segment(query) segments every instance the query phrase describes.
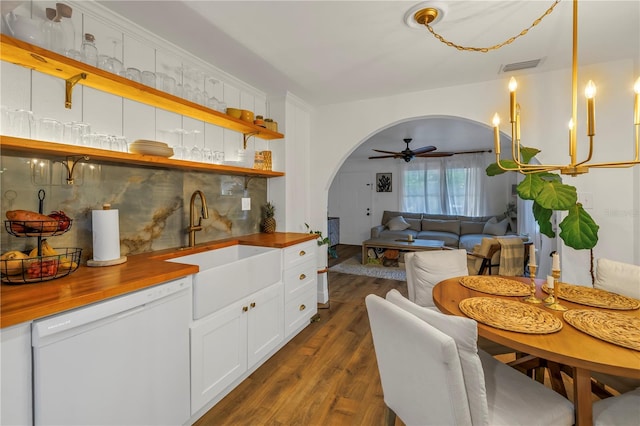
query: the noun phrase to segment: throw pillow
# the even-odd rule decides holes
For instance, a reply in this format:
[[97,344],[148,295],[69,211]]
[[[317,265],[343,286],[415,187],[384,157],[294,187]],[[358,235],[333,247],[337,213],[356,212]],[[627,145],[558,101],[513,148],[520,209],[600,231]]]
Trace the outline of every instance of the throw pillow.
[[467,395],[476,397],[470,397],[469,401],[472,420],[472,424],[488,424],[489,418],[484,373],[478,354],[477,341],[478,337],[477,330],[477,323],[472,319],[443,314],[436,309],[430,309],[419,306],[407,299],[394,288],[387,293],[386,299],[395,305],[412,314],[454,339],[459,353]]
[[426,219],[422,219],[422,231],[448,232],[454,234],[459,235],[460,231],[460,220],[448,220]]
[[499,222],[497,220],[495,216],[487,221],[484,227],[483,232],[485,234],[500,236],[505,235],[508,225],[508,220],[506,218]]
[[485,226],[486,222],[476,221],[461,221],[460,235],[475,234],[482,234]]
[[405,230],[410,227],[410,224],[406,222],[402,216],[397,216],[388,221],[386,225],[391,231],[400,231]]

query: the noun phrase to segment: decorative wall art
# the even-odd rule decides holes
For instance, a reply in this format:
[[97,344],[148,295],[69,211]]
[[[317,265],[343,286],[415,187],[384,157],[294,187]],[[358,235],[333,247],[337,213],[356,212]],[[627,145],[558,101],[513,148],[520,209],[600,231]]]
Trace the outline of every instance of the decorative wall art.
[[376,192],[392,192],[392,173],[376,173]]

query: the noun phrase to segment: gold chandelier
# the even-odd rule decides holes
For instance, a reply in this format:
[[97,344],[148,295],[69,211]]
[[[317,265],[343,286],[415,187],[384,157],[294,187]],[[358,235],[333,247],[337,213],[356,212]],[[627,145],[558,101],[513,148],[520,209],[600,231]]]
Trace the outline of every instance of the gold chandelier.
[[[592,168],[620,168],[629,167],[640,164],[640,76],[634,84],[634,141],[635,157],[628,161],[590,163],[593,153],[593,139],[595,135],[595,104],[596,86],[590,79],[585,90],[587,106],[587,135],[589,139],[589,152],[585,160],[578,161],[576,128],[577,128],[577,101],[578,28],[578,0],[573,0],[573,35],[572,58],[572,113],[569,125],[569,150],[570,162],[566,164],[528,164],[523,162],[521,157],[520,124],[520,106],[516,101],[517,81],[512,77],[509,82],[510,100],[510,119],[512,139],[511,154],[513,163],[509,162],[506,167],[500,162],[500,133],[499,129],[500,119],[497,113],[493,116],[494,146],[497,165],[505,171],[515,171],[525,174],[547,171],[558,171],[562,174],[574,176],[586,173]],[[434,21],[438,14],[437,9],[428,8],[417,11],[414,15],[415,22],[424,25],[439,40],[447,45],[461,50],[481,52],[485,53],[511,43],[516,39],[524,35],[532,28],[539,24],[541,20],[551,13],[560,0],[555,0],[551,7],[529,27],[518,34],[497,45],[482,48],[461,46],[445,39],[434,31],[429,24]]]

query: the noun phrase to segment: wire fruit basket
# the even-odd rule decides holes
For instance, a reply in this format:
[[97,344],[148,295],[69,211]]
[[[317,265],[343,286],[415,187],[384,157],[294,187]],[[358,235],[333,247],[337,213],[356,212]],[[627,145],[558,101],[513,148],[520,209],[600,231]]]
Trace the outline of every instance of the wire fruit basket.
[[39,282],[51,280],[66,276],[78,269],[80,262],[82,248],[54,248],[55,254],[31,257],[19,258],[6,259],[0,260],[0,272],[2,282],[12,284],[19,284]]

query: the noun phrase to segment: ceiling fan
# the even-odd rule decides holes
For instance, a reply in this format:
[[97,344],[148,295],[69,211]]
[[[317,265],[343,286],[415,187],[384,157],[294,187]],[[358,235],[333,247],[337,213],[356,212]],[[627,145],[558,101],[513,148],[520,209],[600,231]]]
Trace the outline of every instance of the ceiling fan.
[[409,149],[409,145],[412,140],[411,138],[406,138],[403,142],[407,144],[406,149],[399,152],[389,151],[374,149],[372,150],[380,153],[387,154],[385,155],[367,157],[370,159],[391,158],[402,158],[405,162],[409,162],[415,157],[443,157],[452,156],[458,154],[463,154],[487,152],[491,152],[491,150],[472,150],[466,151],[444,152],[434,152],[437,148],[431,145],[413,150]]

